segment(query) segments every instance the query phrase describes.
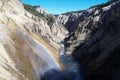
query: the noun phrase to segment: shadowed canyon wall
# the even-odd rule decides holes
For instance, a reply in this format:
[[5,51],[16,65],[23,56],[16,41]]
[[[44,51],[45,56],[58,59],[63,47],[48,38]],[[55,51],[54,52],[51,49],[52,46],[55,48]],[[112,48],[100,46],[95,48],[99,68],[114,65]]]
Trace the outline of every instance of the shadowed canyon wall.
[[120,54],[120,50],[119,52],[120,46],[120,1],[118,0],[114,0],[111,2],[109,2],[105,4],[95,6],[83,11],[77,12],[71,12],[56,16],[59,21],[67,27],[71,34],[65,39],[66,43],[67,50],[70,54],[71,52],[73,56],[80,61],[80,64],[84,65],[85,72],[85,76],[86,80],[119,80],[120,78],[120,58],[119,60]]

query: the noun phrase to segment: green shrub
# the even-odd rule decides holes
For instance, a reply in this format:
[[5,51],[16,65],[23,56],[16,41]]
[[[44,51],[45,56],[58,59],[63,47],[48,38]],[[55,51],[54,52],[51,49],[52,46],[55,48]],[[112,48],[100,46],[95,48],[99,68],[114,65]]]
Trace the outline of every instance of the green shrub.
[[55,21],[55,20],[52,15],[50,15],[46,17],[47,22],[48,20],[47,24],[50,26],[52,26],[52,25]]
[[44,18],[44,14],[39,13],[35,8],[35,7],[32,6],[28,4],[24,4],[24,6],[25,10],[26,10],[32,14],[39,17]]
[[32,14],[41,18],[42,18],[48,22],[46,23],[50,26],[52,26],[52,25],[55,21],[55,20],[52,15],[46,14],[47,15],[39,13],[34,6],[28,4],[24,4],[24,6],[25,10],[26,10]]

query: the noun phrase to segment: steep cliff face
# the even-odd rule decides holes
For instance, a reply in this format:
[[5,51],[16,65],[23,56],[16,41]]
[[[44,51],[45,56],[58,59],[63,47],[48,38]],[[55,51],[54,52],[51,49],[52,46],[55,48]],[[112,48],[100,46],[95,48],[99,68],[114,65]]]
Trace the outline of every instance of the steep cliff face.
[[0,51],[1,49],[0,56],[0,80],[38,80],[40,79],[40,75],[42,75],[46,70],[54,68],[59,68],[58,57],[58,52],[59,44],[58,46],[57,42],[60,42],[65,36],[67,32],[63,26],[56,21],[51,24],[51,25],[52,26],[48,25],[48,20],[34,15],[30,13],[25,10],[23,5],[20,0],[0,0]]
[[[34,15],[30,13],[25,10],[23,4],[19,1],[21,0],[1,0],[0,2],[1,6],[0,4],[1,9],[0,7],[1,11],[1,17],[5,17],[0,19],[2,20],[0,21],[2,21],[7,24],[7,20],[8,22],[10,21],[12,22],[13,20],[13,23],[18,24],[22,26],[31,33],[37,35],[39,37],[41,37],[49,43],[51,44],[55,44],[58,48],[59,47],[57,43],[56,45],[56,42],[59,42],[64,39],[65,35],[67,34],[67,30],[61,25],[63,24],[61,24],[55,20],[54,16],[50,15],[46,13],[47,14],[42,14],[43,16]],[[41,14],[38,10],[36,10],[37,11]],[[7,19],[5,20],[3,21],[3,19]]]
[[[73,51],[72,54],[75,58],[79,60],[82,65],[83,63],[85,70],[86,80],[119,80],[120,78],[120,58],[119,60],[120,54],[120,2],[119,0],[115,0],[115,1],[108,4],[108,3],[104,5],[99,5],[91,8],[82,12],[78,13],[71,13],[62,15],[58,16],[58,19],[64,19],[63,15],[64,16],[68,16],[68,20],[64,23],[67,27],[69,27],[71,34],[68,38],[65,39],[67,44],[67,48],[68,46],[70,50]],[[76,50],[71,50],[74,48]],[[64,22],[64,20],[62,21]],[[70,22],[72,23],[69,23]],[[70,24],[67,24],[68,23]],[[71,31],[72,30],[74,31]],[[68,40],[70,41],[67,41]]]
[[31,36],[25,32],[21,29],[15,27],[20,27],[16,25],[16,26],[11,27],[7,26],[1,23],[0,24],[0,51],[1,49],[0,58],[0,79],[3,80],[39,80],[41,75],[47,70],[54,68],[59,68],[59,67],[50,55],[48,51],[47,53],[36,40]]
[[[67,31],[62,24],[57,21],[56,20],[54,16],[50,14],[46,13],[45,14],[45,10],[44,12],[43,9],[34,7],[35,6],[28,5],[24,5],[26,10],[31,13],[26,13],[25,15],[29,18],[33,20],[35,23],[30,23],[32,24],[28,23],[30,24],[26,23],[29,25],[33,25],[31,26],[24,25],[26,29],[33,33],[38,35],[45,39],[50,43],[53,43],[62,41],[68,32]],[[42,14],[41,9],[43,12]],[[29,10],[31,9],[32,7],[32,10]],[[30,6],[30,9],[29,8]]]
[[[102,13],[105,15],[107,11],[109,8],[109,6],[107,6],[103,8],[103,13],[102,11],[101,13],[102,8],[96,7],[91,8],[83,11],[70,12],[60,15],[56,16],[57,20],[61,22],[68,30],[69,32],[69,37],[67,38],[66,39],[65,43],[67,40],[67,47],[71,48],[69,49],[67,50],[71,50],[70,51],[74,49],[74,47],[78,46],[78,45],[83,43],[84,42],[90,37],[89,34],[90,33],[95,29],[99,27],[96,25],[96,24],[100,22],[100,18],[102,18],[102,14],[101,16]],[[74,45],[71,45],[72,44]]]
[[[108,16],[107,16],[110,10],[117,4],[119,4],[119,0],[118,2],[114,2],[116,0],[113,0],[113,2],[108,2],[109,3],[94,6],[86,10],[79,11],[73,12],[69,12],[61,15],[57,15],[56,17],[58,21],[59,21],[68,29],[69,33],[68,37],[65,39],[67,42],[67,46],[71,48],[72,49],[80,44],[82,44],[87,41],[96,30],[98,28],[102,25],[104,25],[105,19],[105,17],[110,17]],[[118,14],[117,12],[116,15]]]

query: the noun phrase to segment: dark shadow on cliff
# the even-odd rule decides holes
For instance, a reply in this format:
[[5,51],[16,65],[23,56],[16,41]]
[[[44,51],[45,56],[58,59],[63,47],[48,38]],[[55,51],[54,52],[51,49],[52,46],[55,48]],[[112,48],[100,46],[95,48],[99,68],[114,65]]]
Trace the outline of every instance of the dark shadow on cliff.
[[[88,40],[76,47],[72,54],[79,62],[79,63],[83,65],[85,70],[85,80],[120,80],[120,2],[113,7],[107,11],[106,15],[104,15],[103,19],[102,17],[98,24],[95,24],[99,27],[95,30],[90,32],[93,32],[89,35],[91,36]],[[102,13],[101,16],[103,15]]]

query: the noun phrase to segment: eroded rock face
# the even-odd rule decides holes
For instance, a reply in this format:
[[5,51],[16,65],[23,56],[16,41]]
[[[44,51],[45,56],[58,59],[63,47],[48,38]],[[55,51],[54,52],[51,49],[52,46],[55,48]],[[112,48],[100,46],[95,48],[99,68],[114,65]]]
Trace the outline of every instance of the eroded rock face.
[[24,25],[26,29],[32,33],[36,34],[40,36],[48,42],[48,43],[56,45],[58,48],[58,44],[57,43],[61,42],[65,37],[68,32],[61,23],[58,22],[53,15],[46,13],[42,14],[44,13],[40,13],[44,16],[43,17],[39,17],[32,15],[31,14],[26,12],[26,16],[34,21],[34,23],[32,22],[33,23],[26,22]]
[[[87,41],[94,31],[102,25],[104,25],[103,23],[105,22],[105,18],[106,16],[113,7],[117,4],[119,4],[119,0],[118,2],[113,3],[109,5],[103,6],[98,6],[92,7],[88,9],[83,11],[69,12],[61,15],[57,15],[56,17],[58,21],[59,21],[68,29],[69,33],[70,33],[68,38],[65,39],[67,43],[67,46],[74,50],[73,48],[79,45],[79,44],[83,44],[86,40]],[[120,13],[115,13],[115,15],[117,15]],[[112,17],[110,20],[111,20],[114,18]],[[112,11],[111,12],[112,14]]]
[[1,0],[0,3],[0,11],[3,12],[15,14],[23,14],[24,12],[24,8],[22,2],[21,4],[21,0]]
[[[1,11],[1,17],[4,17],[5,20],[3,20],[3,18],[0,20],[4,22],[2,23],[9,24],[6,22],[13,21],[13,23],[18,24],[21,26],[22,26],[31,33],[37,35],[38,37],[42,37],[44,39],[50,44],[54,44],[58,47],[59,47],[57,43],[58,42],[62,41],[66,35],[67,34],[67,30],[63,27],[63,25],[59,23],[59,22],[55,20],[54,16],[47,13],[43,13],[46,11],[43,11],[43,7],[41,12],[38,11],[42,9],[40,7],[39,10],[37,10],[39,13],[44,15],[44,17],[42,17],[34,16],[34,15],[30,13],[25,10],[23,5],[20,0],[1,0],[0,2],[1,6],[0,4],[1,8],[0,7]],[[46,20],[48,19],[50,18],[50,20]],[[38,9],[37,7],[36,9]]]
[[[40,79],[40,75],[44,73],[45,71],[53,68],[57,68],[58,70],[59,66],[57,61],[58,59],[58,51],[59,46],[57,42],[59,42],[64,39],[65,36],[67,32],[65,28],[59,23],[56,21],[55,21],[51,24],[50,25],[47,23],[48,21],[41,18],[33,15],[25,10],[20,0],[0,0],[0,51],[1,49],[0,58],[0,80],[24,80],[38,80]],[[44,49],[48,49],[48,51],[46,50]],[[44,47],[41,46],[43,45]]]
[[0,24],[0,51],[1,49],[0,58],[0,79],[5,80],[3,79],[10,80],[39,80],[41,75],[46,71],[50,69],[54,68],[58,69],[59,68],[57,64],[56,66],[56,63],[50,55],[50,53],[46,51],[45,50],[33,37],[29,35],[17,26],[13,27],[10,28],[1,23]]
[[[83,64],[86,71],[85,72],[86,77],[85,75],[86,80],[119,80],[120,78],[120,67],[119,62],[120,64],[120,59],[117,57],[120,57],[120,50],[119,52],[120,46],[120,7],[120,1],[118,0],[118,1],[116,0],[116,1],[106,6],[102,7],[94,7],[84,11],[80,13],[72,13],[69,15],[66,14],[66,16],[75,16],[69,20],[68,18],[68,22],[72,21],[72,26],[68,26],[66,23],[67,27],[72,27],[72,28],[76,27],[74,31],[66,40],[70,40],[66,42],[68,47],[68,42],[71,50],[71,46],[73,50],[74,47],[76,49],[71,51],[73,51],[72,54],[75,58],[79,60],[81,64]],[[75,14],[78,14],[76,17]],[[81,37],[83,36],[84,38]],[[69,31],[71,31],[70,29]]]

